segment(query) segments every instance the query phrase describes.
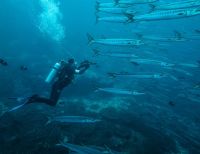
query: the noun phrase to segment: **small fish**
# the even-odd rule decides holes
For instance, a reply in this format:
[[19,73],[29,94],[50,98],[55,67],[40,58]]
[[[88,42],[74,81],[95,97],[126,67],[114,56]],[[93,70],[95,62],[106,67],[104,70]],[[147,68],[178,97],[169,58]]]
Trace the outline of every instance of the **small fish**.
[[200,82],[196,84],[192,87],[196,89],[200,88]]
[[116,46],[133,46],[133,47],[142,45],[145,44],[141,41],[143,40],[133,39],[126,39],[116,38],[112,38],[106,39],[108,38],[102,39],[95,39],[89,34],[87,34],[88,38],[89,45],[96,43],[97,44],[107,45]]
[[192,16],[199,15],[200,13],[200,7],[196,7],[198,8],[181,9],[171,10],[166,10],[156,11],[149,13],[141,15],[137,15],[133,16],[133,21],[137,22],[138,21],[148,21],[165,20],[174,19],[190,17]]
[[97,88],[99,89],[95,92],[100,91],[102,91],[115,94],[128,95],[133,95],[134,96],[139,95],[143,95],[146,93],[136,92],[138,91],[133,91],[125,89],[111,88]]
[[127,52],[113,52],[101,53],[99,50],[93,49],[94,54],[97,55],[106,56],[110,57],[123,58],[136,58],[137,56],[129,52],[125,53]]
[[94,123],[102,121],[98,119],[89,118],[91,117],[79,116],[56,116],[52,118],[48,118],[48,120],[46,124],[52,123],[53,122],[68,123],[81,123],[83,124],[86,123],[84,124],[89,123]]
[[196,29],[195,32],[200,34],[200,30]]
[[21,65],[20,68],[20,70],[25,71],[29,70],[27,69],[29,68],[23,65]]
[[0,64],[4,66],[7,66],[8,64],[6,61],[0,58]]
[[158,5],[150,4],[150,5],[153,11],[154,10],[167,10],[178,9],[187,8],[200,6],[200,0],[182,0],[184,1],[173,2],[165,3]]
[[175,102],[171,101],[170,101],[167,103],[171,106],[175,106],[176,105]]

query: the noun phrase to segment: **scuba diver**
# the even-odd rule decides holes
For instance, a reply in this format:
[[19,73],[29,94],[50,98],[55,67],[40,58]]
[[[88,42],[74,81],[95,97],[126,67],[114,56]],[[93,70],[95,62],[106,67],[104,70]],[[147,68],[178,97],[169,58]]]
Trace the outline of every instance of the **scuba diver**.
[[47,78],[46,81],[48,83],[52,82],[55,79],[54,83],[53,83],[51,92],[50,97],[51,98],[46,98],[38,96],[37,94],[30,97],[26,103],[26,104],[35,103],[43,103],[47,104],[51,106],[55,106],[59,98],[61,93],[64,88],[71,84],[75,76],[75,74],[83,74],[90,66],[90,62],[88,61],[87,60],[82,62],[79,67],[76,67],[76,65],[74,59],[69,59],[67,63],[64,61],[59,62],[61,63],[56,63]]
[[91,65],[95,65],[95,63],[92,63],[87,60],[84,61],[79,64],[81,65],[77,67],[74,59],[69,59],[68,62],[62,61],[56,63],[47,77],[45,81],[45,82],[49,83],[53,82],[51,91],[50,98],[48,98],[42,97],[36,94],[32,95],[31,97],[21,98],[15,98],[17,97],[9,98],[10,99],[15,99],[18,101],[22,102],[24,103],[20,105],[16,107],[15,107],[8,111],[13,111],[20,108],[25,105],[33,103],[44,103],[51,106],[55,106],[56,105],[61,93],[64,88],[71,84],[76,74],[83,74],[90,66]]

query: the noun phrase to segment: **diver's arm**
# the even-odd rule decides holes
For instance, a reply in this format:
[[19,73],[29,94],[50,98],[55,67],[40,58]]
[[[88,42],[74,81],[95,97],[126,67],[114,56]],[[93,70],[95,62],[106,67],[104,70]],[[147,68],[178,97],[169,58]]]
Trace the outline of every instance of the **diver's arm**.
[[83,67],[79,69],[76,69],[75,72],[77,74],[82,74],[90,67]]
[[83,74],[90,66],[90,65],[89,61],[83,61],[80,65],[75,71],[76,74]]

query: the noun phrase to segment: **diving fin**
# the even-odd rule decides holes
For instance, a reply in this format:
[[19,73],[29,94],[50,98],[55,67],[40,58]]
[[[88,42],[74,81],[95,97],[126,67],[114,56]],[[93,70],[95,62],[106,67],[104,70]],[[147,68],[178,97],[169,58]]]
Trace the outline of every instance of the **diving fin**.
[[25,104],[22,104],[12,108],[13,109],[8,110],[8,112],[11,112],[19,109],[20,108],[21,108],[27,104],[28,103],[23,103]]
[[28,100],[29,101],[31,97],[30,96],[26,97],[9,97],[8,99],[14,100],[22,104],[19,105],[14,107],[7,111],[10,112],[17,110],[21,108],[27,104],[28,104]]

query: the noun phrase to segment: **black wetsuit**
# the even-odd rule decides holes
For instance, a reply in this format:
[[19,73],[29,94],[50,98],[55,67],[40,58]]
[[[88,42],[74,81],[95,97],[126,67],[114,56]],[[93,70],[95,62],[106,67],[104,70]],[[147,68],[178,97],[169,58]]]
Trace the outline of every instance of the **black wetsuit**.
[[[63,89],[64,88],[70,84],[71,84],[73,80],[76,73],[76,68],[74,64],[73,64],[62,62],[62,66],[57,76],[57,78],[55,82],[53,83],[51,91],[50,98],[41,97],[37,95],[33,95],[29,100],[27,103],[27,104],[32,103],[43,103],[47,104],[51,106],[55,106],[58,100]],[[89,64],[87,64],[78,67],[79,73],[76,74],[82,74],[89,68]]]

